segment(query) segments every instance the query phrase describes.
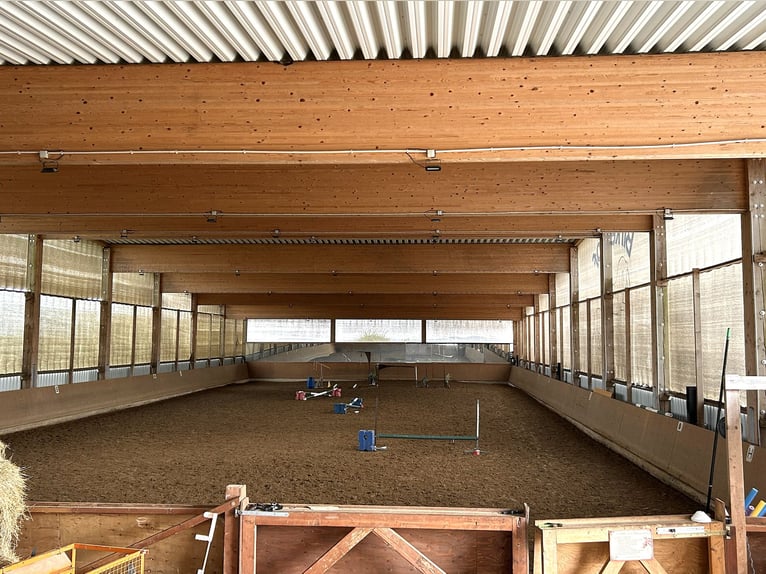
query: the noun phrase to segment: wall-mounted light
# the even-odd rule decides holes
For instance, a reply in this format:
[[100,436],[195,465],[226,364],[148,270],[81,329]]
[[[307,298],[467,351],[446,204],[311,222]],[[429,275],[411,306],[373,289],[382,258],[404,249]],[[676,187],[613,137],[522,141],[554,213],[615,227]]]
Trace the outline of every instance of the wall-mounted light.
[[441,164],[439,159],[430,159],[426,161],[424,167],[426,172],[440,172],[442,168]]
[[277,238],[279,237],[281,232],[280,229],[276,228],[272,230],[272,236],[273,238]]
[[671,208],[664,208],[663,211],[663,220],[668,221],[669,221],[674,219],[674,215]]
[[143,269],[140,269],[139,268],[138,273],[140,276],[144,276],[145,273]]
[[218,215],[220,215],[220,212],[216,210],[211,210],[211,211],[207,213],[206,221],[209,223],[216,223],[217,221]]
[[235,274],[238,278],[240,275],[240,271],[239,269],[235,269]]
[[78,235],[75,235],[72,239],[73,242],[76,243],[80,243],[81,239],[82,238]]
[[131,230],[126,229],[122,229],[120,234],[120,238],[125,239],[127,239],[129,235],[130,231]]

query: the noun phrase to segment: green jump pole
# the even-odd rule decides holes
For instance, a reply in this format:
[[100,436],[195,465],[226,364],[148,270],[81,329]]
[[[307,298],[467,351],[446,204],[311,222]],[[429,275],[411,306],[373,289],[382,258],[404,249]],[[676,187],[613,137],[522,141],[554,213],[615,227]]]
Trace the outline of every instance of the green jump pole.
[[454,435],[425,435],[403,434],[395,434],[381,433],[375,436],[382,438],[397,439],[408,439],[431,440],[477,440],[478,436]]
[[454,441],[459,440],[472,441],[476,441],[476,447],[478,450],[479,432],[479,424],[480,410],[479,401],[477,398],[476,405],[476,434],[472,436],[468,435],[428,435],[406,434],[380,433],[375,436],[381,438],[398,439],[429,440],[449,440]]

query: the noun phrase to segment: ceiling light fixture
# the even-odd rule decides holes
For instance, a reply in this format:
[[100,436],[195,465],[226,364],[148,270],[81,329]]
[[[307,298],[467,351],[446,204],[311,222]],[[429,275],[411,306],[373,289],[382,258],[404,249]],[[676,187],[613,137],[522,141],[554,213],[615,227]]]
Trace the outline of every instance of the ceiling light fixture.
[[672,220],[674,219],[674,215],[672,209],[668,208],[664,208],[663,211],[663,220],[668,221]]
[[39,158],[42,166],[41,169],[41,173],[58,173],[59,167],[58,160],[62,158],[64,154],[59,152],[57,158],[51,158],[48,150],[40,150],[39,153]]

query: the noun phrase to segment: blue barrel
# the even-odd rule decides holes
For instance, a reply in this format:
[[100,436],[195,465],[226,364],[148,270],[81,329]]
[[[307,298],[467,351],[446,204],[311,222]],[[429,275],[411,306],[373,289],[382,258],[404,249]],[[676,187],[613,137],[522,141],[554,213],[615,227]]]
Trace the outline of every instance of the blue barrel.
[[315,381],[313,377],[308,377],[307,382],[307,388],[310,389],[314,389],[315,387]]

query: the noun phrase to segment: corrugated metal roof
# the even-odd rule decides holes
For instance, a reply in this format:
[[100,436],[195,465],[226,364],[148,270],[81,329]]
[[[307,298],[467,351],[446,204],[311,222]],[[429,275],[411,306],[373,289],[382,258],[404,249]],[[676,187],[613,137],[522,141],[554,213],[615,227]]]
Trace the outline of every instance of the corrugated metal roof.
[[59,64],[266,61],[286,63],[303,60],[534,56],[589,54],[622,54],[766,50],[766,2],[762,0],[612,0],[392,1],[169,1],[147,0],[125,1],[65,0],[19,1],[0,0],[0,65]]

